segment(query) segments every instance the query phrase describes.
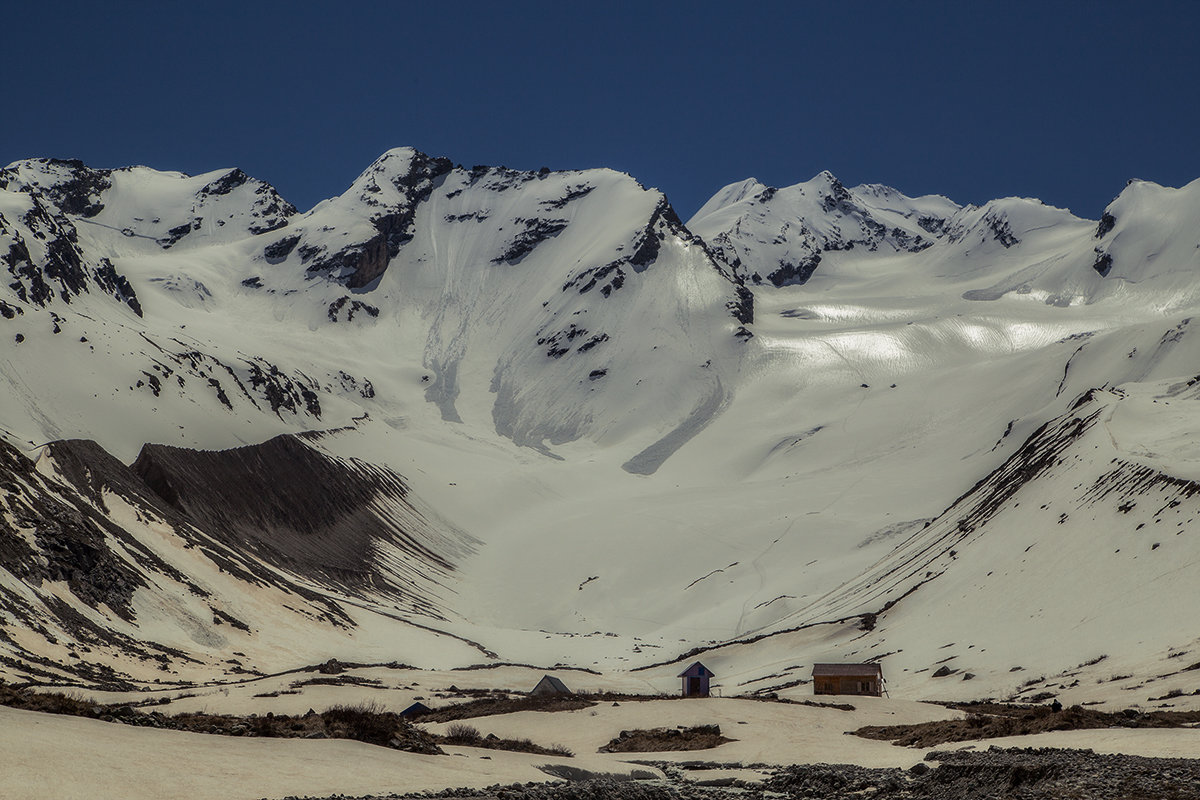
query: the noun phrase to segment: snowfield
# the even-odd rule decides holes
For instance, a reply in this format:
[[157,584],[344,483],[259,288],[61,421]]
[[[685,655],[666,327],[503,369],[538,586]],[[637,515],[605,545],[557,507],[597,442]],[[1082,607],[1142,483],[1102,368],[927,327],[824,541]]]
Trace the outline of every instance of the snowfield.
[[[865,725],[898,724],[947,718],[950,712],[923,704],[874,698],[855,698],[856,711],[715,698],[707,700],[630,702],[571,712],[528,712],[469,720],[483,732],[568,745],[577,755],[567,758],[450,746],[445,756],[424,756],[355,742],[334,740],[251,739],[157,730],[0,708],[0,767],[5,777],[6,797],[127,798],[186,796],[202,800],[341,794],[385,794],[550,780],[539,766],[556,763],[600,774],[662,773],[637,761],[705,761],[709,768],[688,773],[690,781],[727,777],[759,782],[773,765],[800,763],[847,763],[870,767],[912,767],[932,749],[904,748],[843,733]],[[1097,752],[1180,758],[1200,758],[1200,730],[1104,729],[1056,732],[962,744],[953,749],[985,749],[989,746],[1091,748]],[[723,734],[736,740],[712,750],[682,752],[605,754],[594,750],[627,729],[677,725],[719,724]],[[47,763],[70,764],[66,769],[48,770]]]
[[[640,760],[710,760],[716,763],[779,764],[809,761],[907,767],[921,760],[926,752],[843,735],[843,731],[870,724],[897,724],[949,716],[945,710],[917,704],[869,698],[860,713],[715,698],[693,702],[665,701],[636,702],[575,712],[531,712],[469,720],[483,732],[568,745],[577,755],[563,758],[462,747],[447,748],[448,756],[423,756],[355,742],[251,739],[151,730],[1,708],[0,764],[11,787],[38,787],[36,791],[13,797],[137,797],[190,796],[198,800],[331,793],[378,794],[551,779],[538,765],[561,764],[598,773],[629,774],[634,770],[658,772],[633,762]],[[710,752],[604,754],[594,752],[625,728],[660,727],[665,724],[719,724],[726,735],[737,740]],[[65,759],[73,768],[46,776],[45,765],[49,759]]]
[[[31,159],[0,171],[0,502],[0,678],[115,692],[181,691],[261,678],[334,659],[431,671],[504,664],[592,671],[594,688],[673,693],[675,674],[698,657],[714,670],[722,694],[809,696],[813,662],[879,660],[894,702],[988,698],[1199,709],[1200,445],[1200,338],[1200,181],[1175,189],[1132,180],[1095,222],[1027,198],[1002,198],[978,207],[872,184],[846,188],[829,172],[782,189],[747,180],[722,189],[686,224],[659,192],[613,170],[535,172],[469,167],[401,148],[382,154],[345,192],[301,214],[267,184],[228,168],[193,177],[140,167],[96,171],[79,162]],[[21,724],[85,741],[91,724],[2,712]],[[529,779],[530,763],[505,753],[476,774]],[[383,791],[374,784],[317,783],[262,794]],[[242,741],[288,758],[311,743]],[[739,760],[784,758],[782,753],[739,742]],[[434,767],[404,788],[445,786]],[[578,730],[581,750],[600,732]]]

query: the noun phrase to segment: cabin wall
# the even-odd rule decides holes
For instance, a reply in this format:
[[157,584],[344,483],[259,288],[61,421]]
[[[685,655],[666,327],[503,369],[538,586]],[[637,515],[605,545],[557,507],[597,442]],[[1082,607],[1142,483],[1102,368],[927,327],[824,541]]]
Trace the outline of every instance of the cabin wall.
[[876,675],[844,676],[820,676],[814,677],[814,694],[845,695],[882,696],[882,689],[880,680]]

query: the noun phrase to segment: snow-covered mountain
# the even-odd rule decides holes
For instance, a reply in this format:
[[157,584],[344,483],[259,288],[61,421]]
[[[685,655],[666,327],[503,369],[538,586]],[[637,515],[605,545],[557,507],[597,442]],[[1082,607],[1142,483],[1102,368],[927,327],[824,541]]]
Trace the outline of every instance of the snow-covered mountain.
[[[685,226],[662,194],[612,170],[559,172],[459,166],[406,148],[384,153],[344,193],[300,214],[270,186],[231,169],[194,177],[139,168],[96,170],[74,161],[28,160],[0,170],[0,256],[11,278],[0,288],[3,462],[0,502],[0,676],[107,684],[206,680],[220,674],[283,670],[333,657],[444,667],[499,660],[608,669],[647,668],[701,648],[729,692],[795,686],[816,659],[883,657],[895,695],[1004,697],[1076,668],[1162,676],[1198,643],[1187,628],[1200,549],[1186,522],[1198,478],[1191,409],[1200,355],[1190,320],[1200,302],[1200,181],[1178,190],[1132,181],[1096,222],[1028,199],[1006,198],[977,207],[874,185],[847,188],[829,173],[781,190],[750,180],[722,189]],[[1054,692],[1104,699],[1127,686],[1089,680]]]
[[715,251],[744,280],[756,285],[767,283],[777,287],[805,283],[830,254],[856,250],[917,253],[927,249],[950,229],[967,232],[951,221],[962,208],[942,196],[910,198],[885,185],[867,185],[848,189],[827,170],[806,183],[780,189],[767,187],[752,178],[726,187],[709,200],[687,224],[710,243]]

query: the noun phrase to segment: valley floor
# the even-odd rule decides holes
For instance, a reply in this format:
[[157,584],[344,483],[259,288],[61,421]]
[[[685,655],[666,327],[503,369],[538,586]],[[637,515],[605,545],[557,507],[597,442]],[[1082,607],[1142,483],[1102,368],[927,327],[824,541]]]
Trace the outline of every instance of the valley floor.
[[[929,752],[952,751],[947,758],[960,760],[975,752],[987,761],[989,748],[1089,748],[1097,753],[1159,758],[1192,759],[1168,774],[1193,783],[1200,774],[1200,729],[1060,731],[1032,736],[942,745],[936,748],[905,748],[845,734],[866,725],[905,724],[958,717],[961,713],[937,705],[884,698],[818,698],[851,703],[854,710],[729,698],[686,700],[667,698],[597,704],[588,708],[550,713],[527,711],[468,719],[481,734],[566,746],[577,754],[572,758],[447,746],[447,755],[420,755],[347,740],[241,738],[145,728],[0,707],[0,794],[10,800],[186,797],[190,800],[236,800],[271,797],[343,795],[393,795],[455,788],[467,795],[490,786],[555,780],[539,767],[552,764],[584,771],[576,774],[627,778],[636,770],[655,774],[655,782],[630,784],[614,795],[648,798],[669,785],[672,797],[697,792],[721,793],[698,784],[762,786],[797,796],[814,780],[829,782],[828,773],[780,772],[787,765],[840,764],[861,767],[838,768],[845,781],[870,779],[876,787],[896,787],[897,776],[920,777]],[[704,751],[606,754],[596,750],[625,730],[714,724],[733,742]],[[277,700],[301,697],[257,698],[219,692],[159,706],[170,713],[199,708],[264,713]],[[1064,753],[1038,775],[1075,775],[1085,788],[1107,762]],[[323,703],[310,694],[303,701],[321,704],[356,702],[379,692],[362,686],[321,686]],[[1139,762],[1115,759],[1112,769],[1159,774]],[[978,768],[997,781],[996,772],[1015,769],[1008,763]],[[425,730],[444,734],[452,723],[424,723]],[[551,799],[556,790],[525,788],[524,792]],[[1193,797],[1195,786],[1181,784],[1182,797]],[[572,797],[602,790],[581,785]],[[937,794],[877,795],[931,797]]]

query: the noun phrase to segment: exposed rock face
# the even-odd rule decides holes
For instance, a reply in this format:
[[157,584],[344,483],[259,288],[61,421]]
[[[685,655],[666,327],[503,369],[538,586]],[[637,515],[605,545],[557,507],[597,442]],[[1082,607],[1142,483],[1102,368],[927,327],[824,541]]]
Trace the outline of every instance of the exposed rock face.
[[[131,600],[135,588],[146,585],[144,579],[125,561],[116,555],[105,541],[111,535],[126,544],[134,544],[134,540],[95,509],[81,502],[72,503],[55,495],[48,483],[36,472],[33,463],[0,439],[0,473],[2,477],[0,502],[6,513],[0,516],[0,567],[36,587],[47,581],[64,581],[73,595],[94,609],[104,604],[122,619],[133,620]],[[90,444],[63,443],[65,451]],[[32,532],[32,540],[18,534],[19,529]],[[149,557],[147,552],[137,547],[143,557]],[[11,516],[11,525],[4,520],[5,516]]]
[[[74,159],[66,160],[50,158],[32,160],[24,164],[40,166],[40,171],[47,177],[46,181],[34,179],[33,184],[43,193],[47,200],[66,214],[86,218],[94,217],[104,210],[103,194],[112,187],[111,171],[88,168],[82,161]],[[7,188],[10,182],[20,182],[16,170],[0,170],[0,188]]]
[[1020,243],[1020,241],[1013,233],[1011,227],[1006,219],[990,215],[986,219],[989,227],[995,239],[1006,249]]
[[[55,300],[69,303],[81,294],[99,292],[113,297],[140,315],[142,306],[130,282],[104,254],[109,248],[87,249],[77,226],[85,226],[90,237],[152,242],[162,249],[230,241],[277,230],[297,211],[270,186],[236,169],[192,178],[178,173],[162,173],[139,167],[110,170],[94,170],[77,161],[39,159],[17,162],[0,172],[0,188],[9,193],[4,213],[0,214],[0,264],[13,277],[9,285],[21,301],[43,307]],[[391,232],[386,219],[378,222],[385,235]]]
[[[0,650],[0,662],[43,680],[83,680],[94,686],[116,689],[130,688],[126,676],[113,669],[109,657],[166,663],[174,659],[188,661],[187,655],[148,636],[134,637],[127,632],[139,624],[136,595],[166,585],[218,613],[219,601],[141,542],[133,531],[114,522],[108,515],[102,492],[112,491],[153,515],[155,504],[145,499],[148,493],[126,468],[92,442],[76,440],[53,443],[44,450],[62,480],[43,475],[27,457],[0,440]],[[69,659],[46,657],[46,648],[68,648]],[[224,614],[226,621],[246,627],[232,615]]]
[[562,290],[575,289],[581,294],[586,294],[599,286],[600,294],[606,298],[626,284],[628,272],[641,273],[650,267],[659,256],[661,244],[667,236],[676,236],[682,241],[701,248],[709,255],[707,247],[685,227],[670,204],[663,197],[657,204],[645,226],[636,232],[629,248],[630,252],[602,266],[583,270],[563,285]]
[[[311,587],[325,584],[335,597],[384,600],[394,610],[440,619],[440,581],[471,548],[474,540],[435,529],[426,515],[411,504],[402,478],[386,470],[333,458],[292,436],[283,436],[262,445],[220,453],[147,445],[134,468],[126,467],[91,440],[58,441],[44,447],[42,468],[0,439],[0,664],[18,665],[24,674],[60,680],[66,675],[108,688],[128,688],[127,677],[109,665],[131,657],[167,665],[197,660],[187,652],[163,643],[164,620],[176,615],[187,639],[204,649],[223,645],[230,630],[254,637],[257,614],[271,612],[255,605],[248,616],[206,587],[205,578],[185,573],[157,554],[165,535],[181,553],[193,549],[213,570],[290,600],[286,610],[316,624],[348,629],[356,624],[336,599]],[[40,636],[49,647],[67,647],[92,656],[65,661],[46,658],[33,642]],[[143,626],[142,614],[151,606],[155,632],[133,637],[128,631]],[[141,526],[152,524],[160,531],[148,547]]]
[[686,229],[676,213],[664,197],[657,205],[646,226],[639,234],[634,243],[634,252],[629,258],[629,262],[636,272],[641,272],[657,259],[662,242],[668,234],[678,235],[690,242],[694,237]]
[[[81,294],[96,290],[127,304],[136,314],[141,315],[141,308],[130,282],[117,272],[111,262],[103,257],[90,262],[81,250],[77,230],[67,215],[34,187],[26,186],[20,192],[25,207],[19,216],[10,218],[0,213],[0,265],[6,267],[11,279],[9,286],[22,302],[45,307],[57,298],[66,303]],[[65,196],[68,206],[77,207],[83,202],[77,194]]]
[[370,227],[364,237],[360,232],[353,243],[347,244],[301,233],[301,240],[295,240],[290,236],[277,241],[263,250],[267,260],[276,260],[287,255],[298,241],[306,241],[299,251],[302,262],[310,273],[323,273],[353,289],[366,287],[379,278],[403,245],[412,239],[414,218],[418,205],[429,197],[439,179],[452,169],[452,163],[446,158],[433,158],[413,150],[402,154],[392,152],[378,159],[339,200],[344,205],[356,205],[368,210]]
[[238,168],[193,177],[179,173],[163,173],[143,167],[129,167],[113,170],[92,169],[77,160],[29,159],[15,163],[0,173],[0,188],[33,192],[71,220],[87,222],[97,234],[153,241],[162,249],[170,249],[185,240],[226,241],[273,231],[298,212],[269,184],[250,177]]
[[[160,445],[146,445],[131,468],[151,490],[198,528],[235,550],[248,551],[267,562],[299,576],[355,591],[371,588],[408,599],[427,614],[438,615],[435,605],[412,591],[411,582],[436,581],[437,577],[453,570],[453,559],[462,553],[462,544],[444,540],[408,502],[408,487],[398,475],[386,469],[328,456],[294,436],[284,435],[260,444],[224,451],[197,451]],[[380,567],[380,547],[393,547],[411,559],[407,575],[390,574]]]
[[568,221],[561,219],[545,219],[539,218],[527,219],[521,218],[516,221],[523,225],[523,229],[508,244],[503,252],[491,261],[497,263],[517,264],[536,248],[538,244],[561,233],[567,227]]
[[[776,269],[766,275],[766,281],[777,287],[802,284],[808,281],[821,263],[821,254],[817,252],[808,257],[796,261],[786,260],[780,260]],[[756,272],[751,277],[752,282],[761,283],[761,279],[755,278]]]
[[336,322],[341,320],[343,310],[345,314],[345,322],[352,322],[357,314],[361,313],[372,318],[379,317],[379,308],[358,300],[353,300],[348,296],[343,296],[332,302],[328,308],[328,315],[330,320]]

